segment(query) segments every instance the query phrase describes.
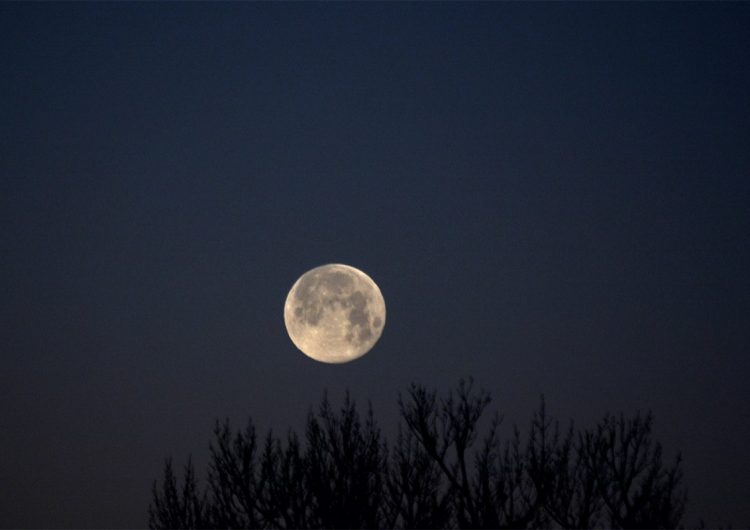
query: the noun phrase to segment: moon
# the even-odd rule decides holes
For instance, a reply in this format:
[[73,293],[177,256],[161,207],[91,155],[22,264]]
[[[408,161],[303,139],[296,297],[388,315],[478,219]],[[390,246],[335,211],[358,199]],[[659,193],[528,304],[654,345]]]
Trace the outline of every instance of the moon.
[[290,338],[297,348],[310,358],[320,362],[340,364],[352,361],[366,354],[380,338],[385,324],[385,304],[381,291],[372,279],[359,269],[343,264],[327,264],[310,270],[302,275],[293,285],[287,296],[284,309],[284,321]]

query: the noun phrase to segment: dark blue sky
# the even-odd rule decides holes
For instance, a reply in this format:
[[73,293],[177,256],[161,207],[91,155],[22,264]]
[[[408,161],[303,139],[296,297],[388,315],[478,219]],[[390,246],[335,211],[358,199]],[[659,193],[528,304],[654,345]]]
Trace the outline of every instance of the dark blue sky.
[[[0,4],[0,459],[0,526],[137,527],[145,525],[151,485],[168,455],[205,464],[214,419],[227,416],[239,425],[251,414],[261,428],[299,427],[326,387],[335,401],[348,386],[360,402],[371,400],[385,430],[394,429],[397,393],[414,380],[445,391],[466,375],[491,392],[507,423],[526,424],[542,393],[552,414],[586,425],[609,411],[654,410],[657,436],[670,454],[682,449],[689,496],[688,523],[750,525],[750,421],[748,338],[750,327],[750,3],[631,4],[396,3],[388,4]],[[285,295],[298,276],[314,266],[337,261],[361,268],[380,285],[389,315],[382,339],[367,356],[347,366],[320,365],[298,352],[286,335],[282,314]]]

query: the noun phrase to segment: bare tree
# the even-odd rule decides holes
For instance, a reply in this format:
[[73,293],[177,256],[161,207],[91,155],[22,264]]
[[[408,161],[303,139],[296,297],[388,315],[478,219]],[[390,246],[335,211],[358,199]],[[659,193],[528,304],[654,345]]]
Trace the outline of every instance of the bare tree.
[[233,433],[227,420],[222,424],[217,423],[214,429],[215,443],[210,444],[211,462],[208,475],[210,497],[209,516],[212,526],[227,528],[254,528],[260,526],[261,518],[256,506],[257,438],[254,425],[250,419],[244,431]]
[[413,432],[399,427],[396,443],[391,452],[389,473],[386,478],[385,519],[386,527],[415,528],[447,528],[452,520],[452,491],[446,488],[441,471],[435,460],[429,456],[417,441]]
[[650,413],[645,416],[638,414],[632,418],[608,415],[592,430],[582,434],[580,451],[586,459],[589,470],[595,474],[596,489],[607,510],[607,525],[614,528],[672,528],[678,525],[684,511],[686,492],[680,486],[682,478],[680,454],[671,466],[665,467],[662,461],[662,447],[658,442],[654,442],[651,436],[653,419]]
[[284,444],[270,433],[266,439],[262,461],[260,482],[261,486],[258,495],[263,515],[263,528],[308,528],[312,526],[311,515],[312,497],[310,488],[299,486],[306,484],[306,461],[296,434],[290,431]]
[[459,384],[455,397],[451,392],[446,398],[438,400],[434,391],[429,391],[421,386],[412,384],[408,392],[408,400],[398,399],[402,418],[427,455],[436,463],[446,480],[451,497],[456,521],[459,527],[482,527],[476,500],[472,494],[472,488],[467,460],[477,436],[477,423],[491,399],[484,391],[474,395],[471,380],[467,383],[462,380]]
[[197,490],[194,469],[190,458],[185,466],[182,492],[178,490],[177,481],[172,469],[171,459],[166,460],[164,474],[164,479],[160,493],[155,481],[152,488],[153,501],[149,509],[149,527],[188,528],[204,528],[208,525],[206,509],[207,505],[205,495],[200,495]]
[[572,423],[565,431],[547,414],[544,399],[534,414],[525,441],[516,426],[510,439],[502,443],[498,433],[502,419],[496,412],[481,442],[477,442],[490,396],[463,380],[454,391],[442,397],[420,385],[411,385],[404,397],[398,396],[402,422],[394,446],[388,447],[369,407],[363,420],[348,393],[341,408],[335,411],[325,395],[317,411],[309,413],[303,439],[290,430],[284,438],[269,432],[260,444],[252,422],[234,433],[228,422],[215,424],[207,486],[200,492],[191,461],[187,462],[181,488],[173,472],[171,460],[166,461],[161,489],[154,483],[148,521],[152,528],[592,528],[673,528],[679,525],[686,504],[679,457],[670,465],[663,464],[661,445],[652,438],[652,415],[631,417],[608,415],[590,430],[576,431]]
[[306,486],[311,491],[312,526],[324,528],[375,528],[380,526],[384,479],[385,451],[370,407],[365,422],[361,422],[354,403],[347,392],[344,405],[338,415],[334,413],[327,398],[323,399],[317,416],[310,414],[307,424]]
[[579,442],[581,438],[575,438],[572,423],[564,438],[555,438],[555,445],[548,450],[551,455],[550,467],[544,479],[549,482],[545,489],[544,500],[544,508],[552,521],[563,528],[594,528],[600,524],[600,516],[603,502],[597,493],[597,480],[595,469],[588,466]]

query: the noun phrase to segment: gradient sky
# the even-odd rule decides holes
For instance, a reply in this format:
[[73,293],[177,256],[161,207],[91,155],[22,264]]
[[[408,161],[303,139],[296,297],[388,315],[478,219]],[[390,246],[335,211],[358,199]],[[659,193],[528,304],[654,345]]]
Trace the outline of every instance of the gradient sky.
[[[750,238],[750,3],[577,3],[207,4],[181,3],[1,4],[0,18],[0,527],[144,527],[152,482],[169,454],[182,463],[190,453],[204,467],[214,419],[228,417],[238,426],[251,414],[261,429],[299,427],[326,387],[335,401],[349,388],[360,403],[371,400],[383,429],[395,428],[397,395],[413,380],[444,391],[466,375],[491,392],[507,423],[526,425],[542,393],[553,415],[587,425],[607,412],[653,410],[657,437],[670,455],[681,449],[689,498],[688,523],[750,525],[750,385]],[[378,283],[385,297],[389,318],[377,348],[353,364],[332,366],[314,362],[295,349],[285,332],[282,313],[287,291],[303,271],[333,261],[360,267]]]

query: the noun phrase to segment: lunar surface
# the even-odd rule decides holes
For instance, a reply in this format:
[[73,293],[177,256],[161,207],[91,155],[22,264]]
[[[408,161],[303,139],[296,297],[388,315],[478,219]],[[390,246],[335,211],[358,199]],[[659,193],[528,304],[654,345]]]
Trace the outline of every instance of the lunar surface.
[[284,320],[289,335],[295,346],[312,359],[327,363],[344,363],[357,359],[369,351],[380,338],[385,322],[385,303],[380,290],[373,280],[363,272],[351,266],[340,264],[329,264],[312,269],[301,276],[292,287],[287,297],[284,310]]

